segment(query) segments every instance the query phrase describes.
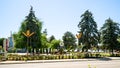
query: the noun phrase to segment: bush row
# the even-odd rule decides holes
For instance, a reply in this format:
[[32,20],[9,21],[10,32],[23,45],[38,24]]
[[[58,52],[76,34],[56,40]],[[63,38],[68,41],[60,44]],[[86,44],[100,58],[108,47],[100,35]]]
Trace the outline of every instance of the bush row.
[[[103,57],[116,56],[120,56],[120,54],[114,54],[112,55],[108,53],[74,53],[72,54],[57,55],[33,55],[35,56],[30,55],[26,56],[27,55],[20,55],[14,54],[10,54],[7,56],[7,60],[13,61],[11,60],[19,61],[17,60],[21,61],[32,60],[50,60],[63,59],[76,59],[89,58],[98,58]],[[3,57],[4,56],[0,56],[0,61]]]
[[61,59],[78,59],[78,57],[77,56],[69,55],[37,55],[33,56],[27,55],[29,56],[23,55],[25,56],[17,55],[10,55],[12,56],[8,56],[7,59],[8,60],[17,60],[15,61],[19,60],[23,61],[30,60],[48,60]]
[[0,55],[0,61],[2,61],[4,57],[3,55]]

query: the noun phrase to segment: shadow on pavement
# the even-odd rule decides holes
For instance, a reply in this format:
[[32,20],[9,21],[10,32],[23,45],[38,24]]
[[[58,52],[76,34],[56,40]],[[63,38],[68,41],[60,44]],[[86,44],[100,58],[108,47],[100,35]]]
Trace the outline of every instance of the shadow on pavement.
[[102,61],[108,61],[113,60],[107,57],[102,57],[104,58],[94,58],[94,59]]

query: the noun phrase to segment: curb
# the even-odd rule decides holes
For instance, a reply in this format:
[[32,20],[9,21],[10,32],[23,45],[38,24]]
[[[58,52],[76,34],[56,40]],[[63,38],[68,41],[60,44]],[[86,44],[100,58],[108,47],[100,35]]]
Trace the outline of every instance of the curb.
[[50,63],[63,62],[73,62],[86,61],[95,61],[97,59],[61,59],[59,60],[40,60],[28,61],[4,61],[0,62],[0,66],[2,64],[21,64],[34,63]]

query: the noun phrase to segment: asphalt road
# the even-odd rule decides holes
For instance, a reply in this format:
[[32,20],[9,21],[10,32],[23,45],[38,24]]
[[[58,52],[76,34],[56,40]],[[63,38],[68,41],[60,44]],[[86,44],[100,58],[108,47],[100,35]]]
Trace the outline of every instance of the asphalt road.
[[110,60],[108,61],[98,60],[96,61],[85,61],[71,62],[61,62],[47,63],[34,63],[20,64],[2,64],[1,63],[0,68],[89,68],[89,66],[92,68],[120,68],[120,60]]

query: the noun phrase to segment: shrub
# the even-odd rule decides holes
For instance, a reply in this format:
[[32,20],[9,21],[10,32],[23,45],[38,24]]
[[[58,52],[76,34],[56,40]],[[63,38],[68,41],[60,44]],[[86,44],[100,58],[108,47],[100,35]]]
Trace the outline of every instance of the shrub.
[[3,56],[0,55],[0,61],[2,61],[3,57]]
[[78,59],[78,56],[76,55],[75,54],[74,59]]
[[63,59],[67,59],[67,55],[63,55]]
[[[120,54],[113,54],[113,55],[109,53],[74,53],[72,54],[57,55],[33,55],[35,56],[31,55],[27,55],[29,56],[24,55],[10,54],[8,54],[7,59],[8,60],[12,61],[13,60],[18,61],[19,60],[23,61],[30,60],[45,60],[58,59],[76,59],[87,58],[91,58],[104,57],[115,56],[119,57],[120,55]],[[2,58],[4,57],[0,56],[0,60],[2,60]]]

